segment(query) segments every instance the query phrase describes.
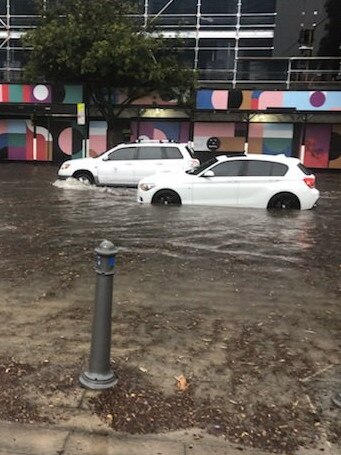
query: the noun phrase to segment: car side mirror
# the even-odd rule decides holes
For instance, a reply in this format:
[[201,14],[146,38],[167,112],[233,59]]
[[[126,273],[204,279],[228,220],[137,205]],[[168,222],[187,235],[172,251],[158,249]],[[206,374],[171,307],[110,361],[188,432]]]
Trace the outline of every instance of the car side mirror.
[[205,177],[214,177],[215,175],[213,171],[211,170],[209,170],[205,172],[202,176]]
[[109,157],[107,156],[106,156],[102,158],[102,161],[109,161]]

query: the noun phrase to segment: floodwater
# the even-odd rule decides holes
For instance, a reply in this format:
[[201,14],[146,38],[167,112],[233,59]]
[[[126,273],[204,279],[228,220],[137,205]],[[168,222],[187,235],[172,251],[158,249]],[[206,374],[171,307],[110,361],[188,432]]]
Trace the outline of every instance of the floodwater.
[[[317,173],[317,186],[321,192],[319,206],[311,211],[277,211],[186,206],[142,206],[137,203],[134,189],[88,187],[72,179],[65,182],[56,181],[57,167],[52,165],[16,164],[0,164],[0,315],[3,329],[0,333],[0,362],[5,363],[4,356],[20,360],[36,369],[37,376],[29,379],[29,385],[20,399],[38,403],[37,414],[42,415],[52,406],[59,407],[63,427],[67,419],[65,411],[49,392],[42,396],[51,376],[57,380],[61,370],[77,378],[80,359],[87,359],[95,277],[94,249],[104,238],[112,241],[118,249],[115,279],[112,356],[123,371],[129,365],[132,384],[141,371],[157,393],[174,394],[174,377],[183,374],[190,379],[191,389],[198,400],[208,399],[211,407],[222,407],[232,421],[225,429],[233,442],[274,451],[280,442],[280,452],[290,453],[301,444],[314,444],[318,441],[341,441],[339,410],[331,405],[331,397],[340,390],[340,279],[341,173]],[[64,402],[68,403],[80,395],[76,380],[64,387]],[[175,408],[173,420],[166,423],[169,430],[182,428]],[[135,432],[138,422],[128,428],[116,426],[113,420],[113,429]],[[97,425],[89,411],[87,425]],[[13,394],[15,403],[19,392],[14,387]]]
[[70,261],[62,266],[68,268],[77,267],[81,251],[90,251],[105,238],[112,241],[122,253],[127,252],[197,260],[204,267],[205,262],[215,264],[218,268],[227,263],[236,263],[234,273],[243,274],[245,280],[257,274],[258,278],[278,275],[282,284],[294,277],[297,283],[306,278],[307,271],[313,271],[320,283],[336,289],[339,280],[340,266],[339,256],[341,216],[341,173],[322,173],[317,175],[317,186],[321,191],[321,197],[318,207],[312,211],[292,212],[269,212],[265,210],[186,206],[182,207],[164,207],[142,206],[135,202],[135,189],[87,187],[72,179],[66,182],[56,181],[56,167],[51,165],[7,164],[0,165],[0,249],[2,254],[1,275],[11,280],[10,269],[16,275],[24,272],[28,276],[40,270],[39,266],[46,257],[53,258],[53,267],[58,268],[58,258],[66,254]]

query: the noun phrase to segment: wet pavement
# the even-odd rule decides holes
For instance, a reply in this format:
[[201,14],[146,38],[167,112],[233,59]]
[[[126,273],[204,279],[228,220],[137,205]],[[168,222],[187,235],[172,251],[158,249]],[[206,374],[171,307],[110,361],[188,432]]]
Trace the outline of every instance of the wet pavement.
[[[77,384],[70,379],[86,361],[89,343],[89,324],[94,292],[94,248],[105,238],[112,241],[119,249],[114,291],[115,299],[112,355],[128,385],[144,371],[149,383],[138,381],[143,393],[154,385],[159,393],[169,396],[174,392],[174,377],[183,373],[193,385],[192,407],[187,412],[198,416],[197,410],[204,406],[200,399],[210,400],[211,425],[203,416],[191,422],[213,433],[222,434],[235,443],[288,453],[303,444],[314,444],[323,440],[337,441],[340,436],[339,410],[332,404],[331,397],[340,390],[340,279],[341,173],[317,173],[317,186],[321,192],[321,199],[316,210],[297,212],[269,212],[265,210],[235,209],[212,207],[165,207],[141,206],[136,203],[134,189],[89,188],[75,181],[56,182],[57,167],[50,165],[6,164],[0,165],[0,223],[1,283],[0,311],[5,329],[0,334],[1,356],[32,365],[34,372],[25,379],[23,400],[37,400],[37,384],[40,380],[40,407],[36,412],[43,414],[50,405],[56,406],[55,397],[45,383],[47,378],[58,385],[60,403],[54,417],[56,421],[65,415],[65,400],[81,400]],[[115,430],[133,433],[137,426],[143,432],[159,432],[160,428],[149,425],[144,431],[142,423],[127,418],[105,422]],[[163,429],[178,430],[183,427],[170,419]],[[223,407],[226,412],[217,422],[212,416],[212,412]],[[98,408],[104,407],[102,398],[93,404],[99,417],[106,420]],[[113,407],[122,405],[112,396],[106,400]],[[124,370],[125,365],[137,370],[130,375]]]

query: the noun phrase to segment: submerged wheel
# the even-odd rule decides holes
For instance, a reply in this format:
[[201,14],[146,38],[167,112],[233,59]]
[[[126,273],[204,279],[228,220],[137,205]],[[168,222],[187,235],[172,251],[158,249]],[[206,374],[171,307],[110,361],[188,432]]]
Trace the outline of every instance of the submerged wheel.
[[152,200],[152,204],[165,205],[181,205],[181,200],[179,195],[175,192],[171,190],[159,190],[154,196]]
[[77,172],[72,176],[81,182],[85,184],[92,184],[94,183],[94,179],[92,174],[90,172],[84,171],[81,171]]
[[268,205],[268,209],[284,209],[299,210],[300,208],[300,202],[298,198],[294,194],[290,193],[281,193],[272,197]]

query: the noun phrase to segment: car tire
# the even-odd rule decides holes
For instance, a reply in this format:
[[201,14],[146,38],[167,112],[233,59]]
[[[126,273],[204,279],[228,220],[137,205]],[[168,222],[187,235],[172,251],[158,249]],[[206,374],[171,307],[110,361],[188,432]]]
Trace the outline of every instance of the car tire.
[[268,204],[268,209],[279,209],[300,210],[300,207],[301,208],[299,199],[294,194],[286,192],[281,193],[277,194],[271,198]]
[[73,177],[85,184],[94,184],[94,178],[91,172],[85,171],[81,171],[74,173]]
[[159,205],[181,205],[181,199],[179,195],[174,191],[170,190],[161,190],[154,194],[152,201],[152,204]]

